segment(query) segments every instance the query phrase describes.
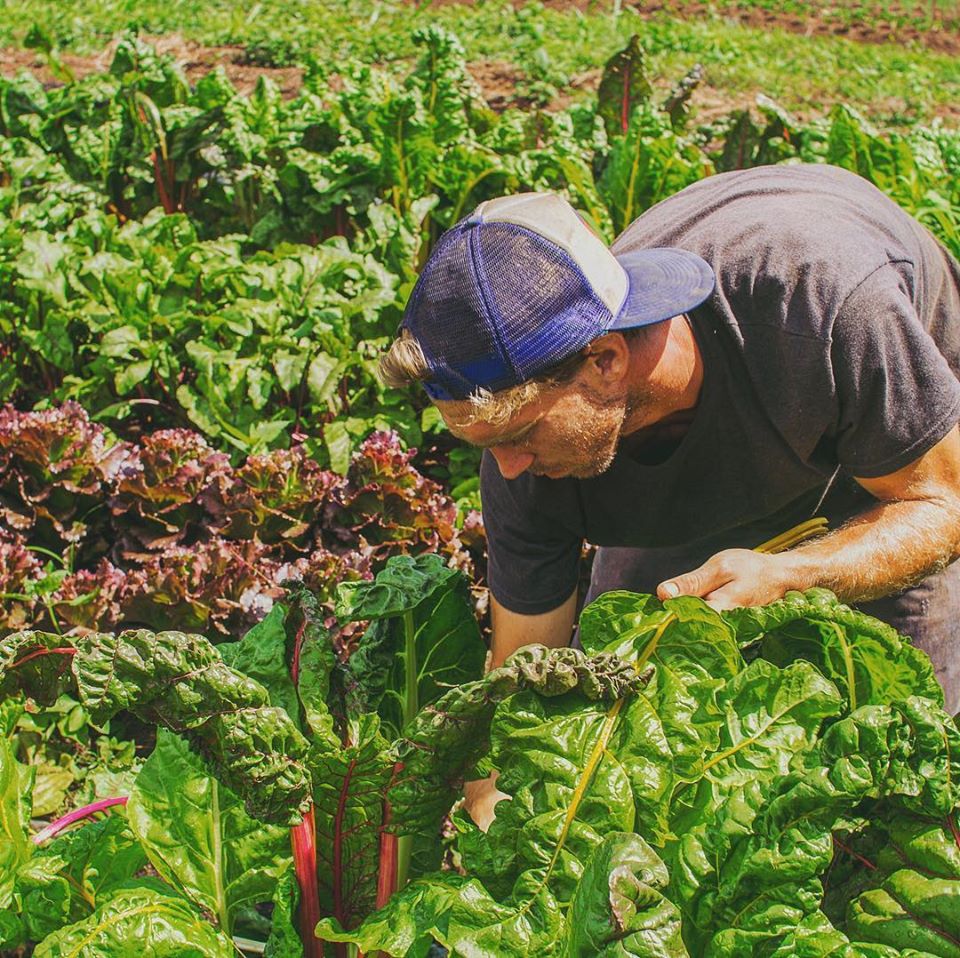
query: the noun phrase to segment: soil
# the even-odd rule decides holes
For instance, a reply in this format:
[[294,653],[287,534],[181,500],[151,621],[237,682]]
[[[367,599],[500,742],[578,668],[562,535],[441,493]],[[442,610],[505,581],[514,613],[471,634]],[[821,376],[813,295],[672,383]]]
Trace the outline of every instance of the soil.
[[[930,22],[927,7],[901,6],[887,0],[867,0],[861,5],[811,6],[805,16],[783,9],[787,4],[777,4],[775,9],[765,9],[745,0],[635,0],[633,6],[644,16],[671,16],[689,18],[721,15],[754,27],[786,29],[807,35],[840,35],[864,43],[916,43],[938,52],[960,56],[960,6]],[[208,47],[175,34],[143,38],[177,60],[191,82],[220,65],[240,92],[249,94],[261,75],[273,80],[287,99],[296,95],[302,83],[303,70],[295,66],[271,67],[247,63],[247,50],[241,45]],[[523,76],[516,66],[503,61],[483,60],[470,63],[469,68],[492,108],[499,110],[528,103],[518,90]],[[752,105],[753,96],[742,96],[737,103],[704,84],[694,96],[697,122],[707,122],[719,115]],[[0,50],[0,75],[12,75],[23,67],[31,70],[49,87],[61,82],[31,50],[9,48]],[[116,46],[112,42],[96,56],[84,57],[66,53],[60,59],[77,77],[108,69]],[[598,67],[572,78],[570,88],[547,107],[558,110],[568,105],[580,91],[596,91],[602,71]],[[595,10],[608,7],[612,0],[544,0],[549,7]],[[952,121],[960,120],[960,104],[941,106],[936,113]],[[435,5],[473,0],[432,0]]]
[[[245,63],[246,49],[241,45],[208,47],[175,34],[162,36],[142,36],[143,40],[151,44],[158,52],[171,55],[179,64],[190,81],[194,82],[217,66],[222,66],[230,80],[241,93],[250,94],[260,76],[266,76],[273,80],[286,98],[292,98],[300,91],[304,71],[297,67],[267,67]],[[32,49],[0,48],[0,74],[10,76],[23,68],[29,69],[47,86],[59,85],[59,81]],[[84,57],[66,53],[60,54],[60,60],[78,78],[108,69],[114,54],[116,42],[111,42],[96,56]]]

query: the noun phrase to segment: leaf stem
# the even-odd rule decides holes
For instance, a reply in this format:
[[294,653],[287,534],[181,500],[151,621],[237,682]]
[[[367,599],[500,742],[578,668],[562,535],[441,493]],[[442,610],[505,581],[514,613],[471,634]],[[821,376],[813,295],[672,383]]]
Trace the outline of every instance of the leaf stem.
[[866,867],[871,870],[876,870],[877,866],[867,858],[858,853],[853,849],[842,842],[834,835],[833,840],[834,846],[841,851],[849,855]]
[[125,805],[129,799],[125,796],[120,796],[100,800],[77,809],[57,819],[38,832],[32,839],[34,844],[39,845],[57,836],[73,824],[116,805]]
[[408,610],[403,613],[405,685],[404,708],[403,722],[405,726],[414,719],[419,711],[417,674],[416,637],[413,610]]
[[301,894],[299,913],[300,934],[304,949],[304,958],[323,958],[323,944],[315,935],[315,928],[320,919],[314,810],[312,806],[304,815],[302,821],[291,829],[291,840],[295,872]]
[[12,664],[9,668],[16,668],[36,658],[54,654],[69,655],[71,656],[76,654],[77,650],[72,647],[61,647],[57,648],[49,649],[44,648],[35,650]]
[[397,836],[387,831],[386,827],[390,824],[391,814],[391,809],[389,801],[385,799],[383,803],[383,814],[380,832],[379,865],[376,904],[377,910],[386,905],[392,895],[397,889],[397,883],[398,841]]
[[[405,687],[403,717],[403,727],[406,728],[419,712],[418,683],[418,665],[416,651],[416,633],[413,609],[403,613]],[[407,882],[412,852],[412,836],[402,836],[397,839],[397,864],[396,889],[402,889]]]
[[[384,798],[381,824],[379,836],[379,854],[377,892],[375,906],[378,910],[384,907],[398,887],[397,881],[398,875],[398,837],[385,829],[390,823],[392,815],[389,799]],[[390,958],[386,952],[374,952],[375,958]],[[399,762],[395,768],[395,774],[399,766]]]
[[947,821],[951,832],[958,849],[960,849],[960,828],[958,828],[957,821],[956,812],[947,815]]
[[227,905],[226,894],[223,882],[223,875],[226,870],[222,840],[221,809],[219,798],[219,783],[216,777],[211,777],[211,812],[209,824],[211,831],[211,849],[214,862],[214,887],[217,904],[217,918],[221,929],[228,935],[232,932]]

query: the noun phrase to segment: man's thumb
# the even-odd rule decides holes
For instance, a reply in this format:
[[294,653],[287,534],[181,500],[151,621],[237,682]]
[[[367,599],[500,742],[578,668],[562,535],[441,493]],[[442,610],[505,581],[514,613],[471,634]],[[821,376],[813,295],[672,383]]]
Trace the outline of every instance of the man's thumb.
[[680,595],[687,595],[704,597],[727,580],[709,562],[691,571],[665,581],[657,587],[657,597],[662,600],[676,597]]

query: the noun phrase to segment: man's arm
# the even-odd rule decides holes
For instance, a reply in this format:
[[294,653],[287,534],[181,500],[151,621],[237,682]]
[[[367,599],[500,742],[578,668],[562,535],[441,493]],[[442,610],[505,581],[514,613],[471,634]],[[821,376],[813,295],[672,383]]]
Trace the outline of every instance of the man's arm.
[[507,609],[491,596],[492,635],[489,668],[497,668],[514,652],[525,645],[540,644],[550,647],[561,647],[569,645],[576,613],[577,593],[576,589],[562,605],[545,613],[534,615],[518,614]]
[[835,532],[778,555],[765,555],[742,549],[723,550],[698,568],[659,584],[658,595],[661,599],[680,594],[699,595],[717,610],[773,602],[791,589],[830,588],[845,602],[859,602],[902,591],[960,556],[960,432],[956,426],[940,442],[908,466],[886,476],[856,480],[878,500],[878,504],[849,521]]

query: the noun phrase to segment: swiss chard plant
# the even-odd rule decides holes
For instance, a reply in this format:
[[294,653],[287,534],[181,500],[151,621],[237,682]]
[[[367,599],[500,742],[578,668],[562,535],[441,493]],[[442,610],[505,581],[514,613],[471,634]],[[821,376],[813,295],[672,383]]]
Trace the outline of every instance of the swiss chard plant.
[[[123,823],[166,884],[162,893],[135,873],[50,915],[33,916],[25,786],[30,770],[5,761],[7,879],[3,892],[14,933],[64,935],[88,912],[108,918],[148,894],[162,894],[171,915],[213,917],[208,935],[250,934],[256,923],[249,905],[274,897],[268,950],[285,955],[347,954],[348,945],[396,956],[425,955],[436,941],[458,955],[811,956],[955,956],[960,914],[960,732],[948,715],[928,661],[905,638],[820,591],[792,594],[767,608],[718,615],[700,601],[609,593],[585,610],[579,628],[584,650],[528,648],[480,679],[482,652],[461,579],[434,556],[394,559],[376,581],[342,586],[335,626],[308,592],[294,597],[284,617],[279,608],[239,644],[215,649],[192,637],[144,633],[100,635],[67,644],[59,637],[26,632],[5,641],[3,681],[48,702],[66,683],[99,718],[122,706],[177,731],[207,764],[167,734],[138,777]],[[494,767],[506,797],[486,833],[455,807],[462,781]],[[443,824],[453,829],[453,868],[441,858]],[[248,814],[292,829],[289,853],[282,830],[252,827]],[[256,741],[261,760],[251,765],[249,742]]]
[[[463,576],[434,555],[393,559],[375,582],[341,587],[341,626],[331,630],[332,620],[312,592],[301,592],[287,610],[279,605],[239,643],[215,648],[200,637],[170,632],[93,633],[79,640],[38,632],[17,633],[0,643],[0,672],[6,693],[25,689],[37,702],[51,704],[64,689],[73,692],[97,723],[125,709],[165,729],[126,797],[125,818],[95,825],[115,830],[132,867],[84,894],[73,892],[75,866],[69,854],[61,855],[46,880],[55,890],[35,889],[39,866],[28,829],[32,770],[16,762],[8,744],[1,765],[10,782],[0,845],[8,859],[10,880],[1,903],[10,915],[5,942],[83,940],[92,924],[111,925],[113,938],[101,940],[104,954],[117,942],[130,942],[144,910],[153,908],[157,882],[138,875],[146,860],[166,883],[161,894],[177,899],[167,948],[189,939],[191,924],[212,917],[207,954],[229,953],[229,938],[271,933],[270,921],[257,920],[255,906],[277,900],[273,943],[296,941],[296,953],[321,954],[312,929],[324,913],[354,925],[419,867],[415,852],[438,864],[440,818],[435,823],[434,847],[390,834],[389,785],[401,770],[390,745],[421,708],[436,700],[447,686],[479,676],[485,654]],[[137,898],[129,906],[139,918],[114,919],[112,902],[123,892]],[[39,901],[49,894],[63,897],[56,909],[38,915]],[[68,820],[102,811],[110,802],[99,801]],[[361,637],[352,626],[359,619],[373,623]],[[300,937],[291,923],[298,898]]]
[[[489,830],[483,834],[466,817],[456,816],[462,873],[436,872],[409,884],[353,932],[323,920],[322,934],[393,955],[424,954],[430,940],[440,941],[455,954],[876,956],[956,954],[960,912],[960,832],[957,821],[960,732],[941,708],[942,697],[926,658],[888,628],[840,604],[827,593],[814,592],[723,618],[699,601],[608,593],[585,611],[579,632],[586,650],[631,667],[636,678],[615,701],[591,701],[575,690],[552,700],[528,689],[494,703],[470,703],[471,689],[453,690],[416,726],[407,746],[421,786],[411,806],[424,808],[443,778],[430,778],[431,763],[481,743],[506,795]],[[878,857],[878,844],[892,828],[912,840],[908,852]]]

